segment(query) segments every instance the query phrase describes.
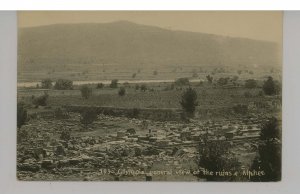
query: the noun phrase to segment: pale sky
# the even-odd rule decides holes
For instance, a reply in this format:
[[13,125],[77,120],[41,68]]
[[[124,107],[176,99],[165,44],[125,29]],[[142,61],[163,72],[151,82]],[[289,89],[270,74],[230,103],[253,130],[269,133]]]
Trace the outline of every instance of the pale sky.
[[80,11],[18,11],[18,19],[19,27],[27,27],[63,23],[104,23],[125,20],[140,24],[156,26],[173,30],[180,30],[206,33],[237,37],[241,37],[260,40],[272,41],[281,44],[282,42],[282,12],[276,11],[246,11],[248,12],[237,11],[158,11]]

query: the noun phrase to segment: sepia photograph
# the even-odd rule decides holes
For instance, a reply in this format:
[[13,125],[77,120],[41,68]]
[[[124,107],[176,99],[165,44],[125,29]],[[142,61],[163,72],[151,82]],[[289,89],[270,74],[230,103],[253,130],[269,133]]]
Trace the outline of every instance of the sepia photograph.
[[16,178],[20,181],[148,181],[199,182],[281,182],[282,172],[282,97],[283,13],[279,11],[18,11],[17,76],[17,145]]

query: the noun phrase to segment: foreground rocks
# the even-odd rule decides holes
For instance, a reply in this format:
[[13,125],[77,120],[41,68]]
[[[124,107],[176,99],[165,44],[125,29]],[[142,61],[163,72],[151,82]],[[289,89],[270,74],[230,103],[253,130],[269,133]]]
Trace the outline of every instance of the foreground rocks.
[[[89,126],[89,130],[82,132],[79,120],[79,115],[74,114],[68,119],[61,120],[43,119],[33,120],[21,128],[28,134],[26,138],[21,138],[17,148],[17,171],[19,180],[146,180],[168,180],[170,179],[157,176],[149,176],[151,170],[170,170],[197,168],[197,150],[201,143],[204,137],[214,141],[231,141],[233,146],[232,152],[241,157],[246,157],[245,153],[253,154],[257,149],[257,144],[255,140],[258,136],[260,131],[260,123],[262,123],[264,118],[260,115],[255,115],[228,120],[224,119],[215,121],[210,120],[206,121],[192,121],[188,123],[174,122],[176,121],[164,122],[124,118],[125,117],[115,117],[100,115],[97,121]],[[121,173],[121,171],[128,172],[146,172],[143,174]],[[70,131],[70,137],[67,135],[62,135],[64,131]],[[186,176],[191,180],[196,180],[195,176]]]

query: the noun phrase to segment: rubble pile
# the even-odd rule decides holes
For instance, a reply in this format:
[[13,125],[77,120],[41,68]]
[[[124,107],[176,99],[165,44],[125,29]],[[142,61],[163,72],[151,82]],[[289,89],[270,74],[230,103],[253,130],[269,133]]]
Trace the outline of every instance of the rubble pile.
[[[204,139],[229,141],[240,146],[243,150],[255,150],[257,147],[255,143],[249,140],[258,138],[260,130],[260,125],[264,118],[260,115],[252,115],[228,120],[224,119],[222,120],[192,121],[188,123],[173,121],[163,122],[121,117],[115,117],[104,115],[99,115],[97,121],[90,125],[88,131],[83,131],[79,121],[80,119],[78,114],[74,114],[67,119],[58,120],[54,119],[44,119],[32,120],[28,124],[23,126],[18,133],[17,170],[19,179],[24,180],[50,180],[55,176],[66,177],[75,176],[79,177],[83,180],[87,175],[96,177],[100,180],[109,180],[124,176],[128,177],[133,175],[118,175],[119,169],[128,170],[132,169],[146,172],[154,168],[159,165],[164,164],[164,167],[179,169],[183,167],[188,161],[192,162],[196,160],[198,147]],[[103,176],[103,169],[110,169],[109,176]],[[145,175],[140,175],[139,179],[144,181]],[[128,126],[123,126],[125,122]]]

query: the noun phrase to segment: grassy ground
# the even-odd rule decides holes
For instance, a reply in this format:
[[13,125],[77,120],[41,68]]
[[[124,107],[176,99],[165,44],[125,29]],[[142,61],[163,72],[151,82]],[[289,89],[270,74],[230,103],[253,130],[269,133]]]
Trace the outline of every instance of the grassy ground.
[[[82,98],[79,88],[72,90],[46,90],[49,95],[48,106],[77,105],[88,105],[103,106],[124,107],[149,108],[180,108],[180,102],[182,94],[185,89],[184,87],[179,87],[172,90],[168,89],[171,84],[165,84],[155,85],[148,84],[147,87],[150,89],[146,91],[135,90],[134,85],[125,86],[126,92],[125,96],[119,96],[118,94],[119,88],[114,89],[106,87],[102,89],[97,89],[94,87],[92,96],[88,99]],[[229,107],[239,103],[244,104],[248,104],[251,102],[257,102],[269,100],[270,99],[259,95],[261,88],[250,89],[246,89],[242,87],[234,88],[227,88],[208,86],[197,86],[193,87],[196,89],[198,96],[199,108],[210,108],[212,109],[220,107]],[[44,94],[44,90],[34,89],[20,89],[18,92],[18,99],[30,103],[32,96],[40,96]],[[249,97],[245,97],[245,92],[249,92],[252,95]]]

